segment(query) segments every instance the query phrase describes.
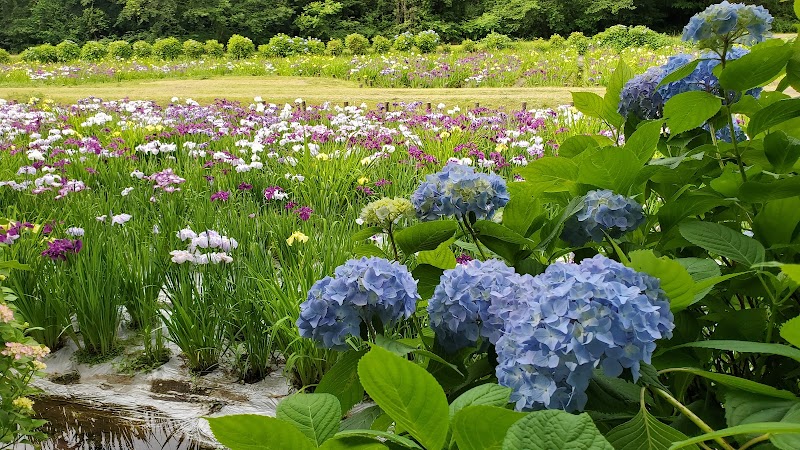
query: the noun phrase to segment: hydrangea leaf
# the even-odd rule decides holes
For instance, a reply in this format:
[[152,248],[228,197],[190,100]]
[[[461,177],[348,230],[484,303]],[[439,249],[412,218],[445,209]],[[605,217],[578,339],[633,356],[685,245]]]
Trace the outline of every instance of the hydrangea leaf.
[[781,327],[780,332],[780,336],[788,342],[796,347],[800,347],[800,315],[784,323]]
[[467,407],[455,414],[453,418],[453,432],[459,450],[501,450],[508,430],[513,424],[526,416],[526,414],[495,406],[485,405],[475,405]]
[[446,220],[440,221],[422,222],[395,233],[395,241],[405,255],[410,255],[422,251],[435,249],[441,244],[454,236],[458,227],[456,221]]
[[[662,233],[665,233],[680,222],[689,217],[695,217],[699,215],[704,214],[720,206],[729,205],[731,201],[722,198],[714,193],[704,192],[696,192],[692,193],[688,193],[663,205],[658,211],[658,218]],[[737,174],[740,181],[741,177]]]
[[[774,387],[731,375],[709,372],[694,368],[670,368],[669,372],[678,372],[687,373],[709,379],[713,382],[751,393],[777,398],[788,399],[792,399],[796,398],[791,392],[774,388]],[[686,347],[687,345],[673,347],[676,348]]]
[[635,181],[639,172],[643,166],[636,153],[627,148],[607,147],[608,148],[595,149],[584,153],[584,157],[579,166],[578,182],[614,191],[619,194],[626,195]]
[[378,405],[373,405],[354,413],[343,419],[338,430],[342,431],[364,429],[370,429],[372,425],[378,417],[384,414]]
[[337,439],[341,439],[355,437],[365,437],[386,442],[390,448],[400,448],[405,449],[424,450],[412,440],[394,433],[377,430],[349,430],[340,432],[336,436]]
[[465,392],[455,399],[450,405],[450,417],[452,417],[464,408],[475,405],[485,405],[501,407],[507,405],[512,391],[510,388],[491,383],[487,383],[475,387]]
[[338,400],[334,395],[322,393],[307,394],[303,393],[296,393],[286,398],[279,403],[276,412],[276,417],[294,425],[299,430],[318,447],[337,432],[342,414],[342,408]]
[[386,253],[380,248],[373,244],[364,244],[356,246],[353,250],[353,254],[356,258],[365,257],[370,257],[375,256],[383,258],[387,257]]
[[693,72],[694,72],[700,62],[704,60],[701,59],[695,59],[673,71],[661,80],[657,87],[661,87],[673,82],[679,81],[688,76]]
[[572,92],[572,97],[575,108],[579,111],[589,116],[599,118],[606,122],[610,125],[616,127],[621,126],[624,121],[622,117],[617,111],[617,104],[613,105],[607,102],[597,94],[590,92]]
[[701,126],[718,112],[722,105],[721,99],[705,91],[691,91],[678,94],[667,101],[664,106],[664,113],[671,135],[674,136]]
[[626,141],[624,148],[629,150],[635,154],[640,163],[644,164],[651,160],[656,151],[661,134],[663,123],[660,119],[653,121],[642,122]]
[[695,295],[695,282],[686,269],[677,261],[664,257],[656,257],[652,250],[638,250],[630,253],[630,267],[638,271],[647,273],[661,280],[661,287],[670,300],[670,309],[676,312],[684,309],[694,303]]
[[347,412],[356,404],[363,400],[364,396],[364,390],[359,381],[357,372],[358,362],[366,352],[364,351],[355,351],[351,350],[344,353],[329,371],[325,373],[314,392],[321,393],[333,394],[338,399],[343,411]]
[[800,116],[800,98],[792,98],[778,101],[767,106],[753,114],[747,128],[747,133],[751,139],[777,125],[789,120]]
[[322,450],[388,450],[389,448],[384,444],[374,439],[363,436],[351,436],[347,437],[335,437],[326,441],[320,448]]
[[590,149],[614,145],[614,143],[609,137],[598,135],[579,135],[569,137],[559,146],[558,151],[559,158],[560,157],[572,158]]
[[781,266],[781,271],[788,276],[795,282],[800,283],[800,264],[785,264]]
[[751,266],[764,261],[765,249],[758,241],[721,224],[709,222],[694,221],[681,224],[679,228],[681,235],[690,242],[714,254],[722,256],[737,262]]
[[557,157],[544,157],[528,163],[530,164],[520,171],[522,177],[526,180],[525,183],[531,186],[531,195],[535,196],[545,192],[562,192],[566,191],[577,195],[577,186],[576,182],[578,175],[578,167],[575,162],[567,158]]
[[766,84],[780,74],[792,54],[791,44],[775,45],[773,41],[767,41],[751,48],[750,52],[733,61],[728,62],[719,77],[722,87],[740,92]]
[[742,184],[739,190],[738,198],[743,201],[754,203],[763,203],[774,200],[796,197],[800,191],[800,177],[794,176],[766,183],[752,181],[748,181]]
[[544,410],[530,413],[510,427],[503,443],[502,450],[546,450],[563,449],[586,450],[614,450],[613,446],[604,438],[596,427],[588,414],[573,415],[560,410]]
[[788,135],[783,131],[778,130],[768,134],[764,139],[764,143],[765,155],[777,173],[787,173],[793,171],[793,167],[800,157],[800,139]]
[[412,271],[412,275],[418,282],[417,288],[419,294],[423,300],[428,299],[433,295],[435,289],[438,284],[443,271],[442,269],[426,264],[420,264]]
[[[686,435],[675,429],[659,421],[645,409],[641,408],[639,412],[633,419],[618,426],[606,433],[606,438],[616,450],[667,450],[673,442],[689,439]],[[692,445],[687,448],[696,450],[698,446]]]
[[361,241],[369,238],[374,235],[379,234],[383,232],[383,228],[376,226],[372,226],[360,230],[352,234],[351,239],[354,241]]
[[634,77],[635,75],[634,71],[629,67],[623,58],[620,58],[618,62],[617,66],[608,81],[604,98],[606,106],[616,111],[620,102],[621,92],[627,81]]
[[747,353],[760,353],[784,356],[800,362],[800,350],[782,344],[755,342],[732,340],[708,340],[683,344],[667,349],[670,350],[687,347],[700,348],[706,348]]
[[284,450],[288,448],[299,450],[310,450],[315,448],[314,444],[300,431],[292,424],[276,418],[258,415],[230,415],[216,418],[205,418],[209,423],[214,436],[219,442],[232,450]]
[[362,385],[370,396],[400,427],[406,431],[427,449],[439,449],[443,447],[448,434],[449,424],[449,409],[445,394],[433,376],[422,367],[379,347],[374,347],[360,360],[358,370]]
[[456,258],[449,245],[456,239],[452,238],[440,244],[436,249],[418,252],[417,261],[421,264],[427,264],[442,269],[451,269],[455,267],[457,263]]
[[[727,428],[710,433],[705,434],[674,443],[668,450],[676,450],[686,448],[691,445],[718,438],[732,436],[751,434],[757,435],[770,434],[774,445],[776,437],[786,433],[795,434],[800,433],[800,424],[777,422],[761,422],[756,423]],[[797,447],[778,447],[784,450],[793,450]]]

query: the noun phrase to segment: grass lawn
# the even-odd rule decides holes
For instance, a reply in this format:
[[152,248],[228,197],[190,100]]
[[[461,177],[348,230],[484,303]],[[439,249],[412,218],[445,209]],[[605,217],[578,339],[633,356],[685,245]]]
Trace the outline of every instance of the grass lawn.
[[415,101],[430,102],[435,105],[441,102],[450,105],[472,106],[478,101],[482,106],[499,107],[519,107],[522,102],[527,102],[528,108],[543,107],[553,107],[571,102],[570,91],[592,91],[602,95],[605,88],[569,87],[442,88],[415,89],[411,88],[366,88],[349,81],[320,78],[286,77],[221,77],[205,79],[178,79],[89,84],[73,86],[59,85],[48,85],[25,87],[0,87],[0,98],[28,101],[30,97],[48,98],[61,103],[72,103],[79,99],[94,96],[109,101],[124,98],[152,100],[161,103],[169,102],[172,97],[191,98],[201,103],[207,103],[219,98],[249,102],[257,95],[269,102],[277,103],[292,102],[297,98],[302,98],[310,104],[316,104],[328,101],[338,104],[348,101],[352,104],[366,103],[371,106],[388,101]]

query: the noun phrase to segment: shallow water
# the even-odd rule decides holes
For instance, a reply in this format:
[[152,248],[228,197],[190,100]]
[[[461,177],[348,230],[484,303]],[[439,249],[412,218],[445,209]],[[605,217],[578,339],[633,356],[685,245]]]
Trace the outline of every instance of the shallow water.
[[36,401],[36,409],[38,417],[50,421],[42,429],[50,438],[41,445],[43,450],[198,450],[208,449],[185,437],[180,428],[180,423],[165,420],[154,412],[148,416],[147,411],[137,410],[137,417],[145,417],[144,420],[127,417],[124,410],[114,411],[94,408],[90,406],[58,399],[41,398]]

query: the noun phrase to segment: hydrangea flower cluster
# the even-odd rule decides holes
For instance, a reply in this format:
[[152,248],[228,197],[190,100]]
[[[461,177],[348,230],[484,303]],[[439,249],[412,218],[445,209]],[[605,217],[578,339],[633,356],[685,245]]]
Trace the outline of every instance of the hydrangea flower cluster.
[[490,219],[498,209],[506,205],[510,198],[505,181],[500,176],[493,174],[476,173],[472,167],[453,163],[449,163],[441,171],[427,176],[425,180],[410,197],[419,218],[424,221],[436,220],[444,217],[455,216],[459,218],[467,217],[469,213],[474,213],[478,219]]
[[661,117],[663,113],[664,100],[659,93],[658,86],[665,76],[664,69],[660,66],[655,66],[650,68],[642,74],[638,75],[627,82],[620,93],[620,102],[618,110],[623,117],[627,117],[632,114],[637,117],[643,120],[653,120]]
[[307,300],[300,305],[300,315],[297,323],[301,336],[315,340],[324,348],[345,349],[347,336],[360,336],[362,322],[370,326],[376,317],[386,326],[411,316],[416,309],[416,303],[419,298],[416,282],[405,265],[375,257],[357,259],[353,259],[336,268],[333,277],[328,276],[316,282],[308,292]]
[[411,217],[414,213],[414,207],[410,201],[404,198],[391,198],[385,197],[378,200],[371,202],[364,207],[360,214],[360,219],[366,224],[378,225],[386,227],[404,217]]
[[521,276],[500,260],[492,259],[485,261],[473,260],[446,271],[442,275],[427,308],[430,318],[430,324],[436,334],[437,340],[445,350],[452,353],[466,347],[475,345],[481,336],[494,344],[500,336],[503,326],[503,319],[513,310],[519,297],[530,294],[526,288],[528,275]]
[[684,29],[682,40],[687,41],[699,42],[702,48],[721,49],[723,44],[736,42],[750,45],[764,41],[770,34],[773,18],[767,9],[761,6],[724,2],[712,5],[692,17]]
[[[189,262],[196,265],[231,263],[234,259],[228,254],[232,250],[238,248],[238,242],[233,238],[225,236],[214,230],[210,230],[204,231],[198,234],[189,228],[184,228],[175,234],[183,242],[188,241],[187,250],[174,250],[170,252],[172,262],[179,264]],[[200,249],[209,250],[219,250],[217,251],[204,253]]]
[[582,410],[587,400],[586,391],[594,368],[601,368],[606,376],[618,377],[624,369],[631,369],[634,379],[638,379],[641,360],[649,364],[658,339],[671,337],[674,324],[668,301],[657,279],[626,267],[600,255],[577,264],[559,262],[548,267],[544,273],[530,279],[533,295],[521,297],[523,304],[506,318],[504,331],[497,342],[498,364],[496,371],[500,384],[513,389],[511,400],[518,410],[561,409],[568,411]]
[[42,256],[48,257],[54,261],[60,260],[66,262],[68,254],[75,254],[79,253],[83,246],[82,240],[56,239],[51,241],[47,242],[47,249],[42,252]]
[[581,246],[592,240],[596,242],[601,242],[607,233],[611,238],[619,238],[626,232],[638,228],[645,220],[642,206],[634,200],[614,193],[609,190],[594,190],[586,194],[584,201],[584,207],[566,222],[561,238],[574,246]]

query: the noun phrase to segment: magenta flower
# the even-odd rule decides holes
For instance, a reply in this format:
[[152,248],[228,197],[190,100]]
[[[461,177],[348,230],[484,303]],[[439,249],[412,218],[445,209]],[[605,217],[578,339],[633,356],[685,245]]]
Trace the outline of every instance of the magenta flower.
[[456,257],[456,260],[458,264],[467,264],[468,262],[473,260],[473,258],[469,255],[465,253],[462,253]]
[[301,220],[306,221],[308,220],[313,212],[311,208],[306,206],[302,206],[302,207],[296,209],[294,212],[299,216]]
[[46,256],[54,261],[59,260],[66,261],[67,257],[67,254],[71,253],[76,254],[82,249],[82,240],[58,239],[48,242],[48,248],[42,252],[42,256]]
[[282,200],[288,197],[288,194],[279,186],[272,186],[264,189],[264,198],[267,200]]
[[210,199],[212,202],[219,201],[228,201],[230,194],[230,192],[226,191],[220,191],[211,195]]
[[252,185],[248,183],[242,182],[243,183],[239,184],[237,188],[241,191],[249,191],[253,189],[253,187]]

